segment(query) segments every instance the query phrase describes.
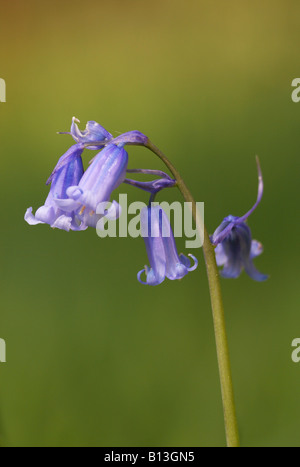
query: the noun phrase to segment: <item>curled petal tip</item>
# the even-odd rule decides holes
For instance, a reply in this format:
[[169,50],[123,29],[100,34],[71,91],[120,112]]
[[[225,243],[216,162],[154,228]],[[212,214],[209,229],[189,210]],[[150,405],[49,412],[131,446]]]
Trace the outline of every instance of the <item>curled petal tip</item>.
[[254,280],[260,282],[266,281],[269,277],[268,275],[261,273],[255,267],[252,262],[253,261],[248,261],[245,265],[245,270],[248,275]]
[[187,255],[192,258],[194,262],[194,265],[189,268],[188,269],[189,272],[193,271],[197,268],[198,264],[198,260],[194,255],[190,254]]
[[42,223],[44,223],[35,218],[37,217],[35,217],[32,212],[32,207],[31,207],[29,208],[28,208],[25,214],[24,219],[29,225],[36,225]]
[[148,283],[141,280],[141,276],[143,272],[146,272],[146,269],[142,269],[142,270],[138,272],[137,277],[138,281],[142,284],[148,285],[146,284]]

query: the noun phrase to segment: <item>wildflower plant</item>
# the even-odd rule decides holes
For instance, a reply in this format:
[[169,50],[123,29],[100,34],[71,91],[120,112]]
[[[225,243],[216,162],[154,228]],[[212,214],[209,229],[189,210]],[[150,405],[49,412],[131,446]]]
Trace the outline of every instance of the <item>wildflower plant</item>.
[[[31,225],[46,223],[52,227],[64,230],[82,231],[88,228],[96,228],[103,219],[117,219],[121,214],[121,207],[114,199],[111,204],[114,190],[121,185],[130,185],[149,194],[149,204],[140,211],[141,234],[145,243],[149,264],[136,274],[140,283],[153,286],[159,285],[167,278],[171,280],[181,279],[198,267],[198,259],[190,253],[186,255],[178,253],[171,225],[168,217],[162,208],[154,202],[156,195],[164,189],[177,187],[192,210],[192,215],[199,233],[204,238],[203,250],[209,285],[214,325],[224,416],[227,446],[239,446],[239,439],[234,400],[228,347],[219,275],[228,278],[238,278],[243,270],[255,281],[264,281],[269,277],[257,271],[252,260],[263,252],[262,243],[252,239],[251,231],[246,222],[261,201],[263,193],[263,179],[259,161],[257,157],[258,181],[258,195],[254,206],[242,217],[230,215],[225,218],[210,237],[207,231],[195,201],[179,173],[170,161],[145,135],[138,131],[130,131],[115,137],[95,121],[88,121],[85,130],[81,131],[78,126],[79,120],[73,117],[70,132],[63,132],[72,136],[75,142],[59,160],[47,182],[50,187],[49,194],[44,204],[33,215],[32,208],[28,208],[25,214],[25,221]],[[129,156],[126,148],[131,145],[144,146],[161,159],[171,174],[158,170],[128,168]],[[97,151],[84,171],[82,156],[84,151]],[[139,181],[132,178],[136,174],[156,177],[151,181]],[[223,268],[219,274],[218,266]]]
[[263,247],[261,243],[256,240],[252,240],[251,231],[249,227],[246,223],[247,219],[256,208],[262,199],[263,191],[263,180],[259,160],[257,157],[258,178],[259,180],[257,200],[254,205],[244,216],[240,217],[230,215],[224,218],[220,226],[215,231],[211,238],[212,243],[215,247],[216,261],[218,266],[224,266],[221,275],[227,278],[236,278],[240,276],[243,268],[245,268],[246,273],[253,279],[257,281],[262,281],[267,280],[268,276],[257,271],[253,264],[253,258],[259,255],[263,252]]

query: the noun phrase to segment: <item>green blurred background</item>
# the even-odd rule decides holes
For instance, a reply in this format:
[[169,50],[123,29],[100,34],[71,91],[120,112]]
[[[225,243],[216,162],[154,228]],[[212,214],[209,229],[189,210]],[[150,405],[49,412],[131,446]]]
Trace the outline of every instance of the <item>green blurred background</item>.
[[[73,114],[81,120],[82,130],[88,120],[96,120],[115,135],[135,128],[147,134],[178,167],[196,199],[205,202],[206,225],[211,233],[227,214],[243,215],[255,201],[257,186],[255,155],[260,155],[265,184],[264,200],[249,220],[253,233],[265,246],[265,253],[255,261],[258,269],[271,275],[267,283],[256,283],[244,274],[237,280],[222,280],[239,425],[243,446],[300,446],[299,405],[300,366],[291,361],[291,341],[300,335],[297,250],[299,226],[295,223],[299,181],[300,105],[291,101],[292,79],[299,77],[300,3],[295,0],[219,0],[212,2],[197,0],[24,1],[0,2],[1,77],[7,81],[7,102],[0,104],[1,176],[1,252],[0,285],[1,295],[0,336],[7,344],[7,363],[0,365],[0,444],[16,446],[223,446],[225,441],[212,319],[202,250],[198,252],[199,268],[181,281],[166,281],[158,287],[141,286],[135,276],[148,260],[142,238],[100,239],[92,228],[83,233],[54,231],[47,226],[30,227],[22,220],[27,207],[39,208],[48,192],[45,182],[59,157],[73,143],[70,137],[57,135],[56,131],[68,131]],[[129,148],[130,167],[163,168],[161,162],[143,148]],[[147,199],[146,195],[126,186],[130,201]],[[174,190],[161,194],[159,200],[181,200]]]

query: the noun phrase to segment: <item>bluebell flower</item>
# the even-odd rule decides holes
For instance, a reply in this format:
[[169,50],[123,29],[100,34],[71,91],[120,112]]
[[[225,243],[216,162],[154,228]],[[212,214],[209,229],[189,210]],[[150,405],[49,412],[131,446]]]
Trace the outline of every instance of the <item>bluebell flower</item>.
[[109,143],[114,137],[103,127],[98,123],[94,121],[88,121],[86,125],[86,129],[82,131],[79,130],[77,123],[81,122],[75,117],[73,117],[70,132],[58,132],[61,134],[70,134],[77,143],[86,144],[94,142],[97,143],[95,146],[85,146],[89,149],[97,150]]
[[66,191],[68,199],[55,200],[56,202],[64,211],[69,212],[76,211],[78,216],[85,225],[95,227],[99,218],[96,213],[97,207],[100,203],[109,202],[112,193],[124,180],[126,176],[126,172],[128,161],[128,154],[121,145],[110,144],[98,153],[91,164],[83,175],[78,184],[68,187]]
[[[137,274],[139,282],[150,285],[157,285],[163,282],[166,277],[172,280],[183,278],[187,273],[196,269],[198,262],[196,258],[190,254],[188,255],[195,261],[192,267],[190,260],[182,254],[178,255],[174,237],[169,220],[166,214],[160,206],[150,206],[141,209],[141,230],[145,243],[150,264],[150,268],[147,266]],[[146,282],[141,281],[141,276],[144,271],[146,275]]]
[[37,210],[34,216],[32,212],[32,208],[27,209],[25,216],[26,222],[31,225],[46,223],[52,227],[62,229],[67,231],[72,230],[81,230],[85,228],[73,209],[67,212],[58,205],[55,201],[67,198],[67,189],[75,184],[78,184],[84,172],[81,155],[84,149],[84,145],[77,144],[73,146],[61,157],[48,182],[51,183],[50,191],[44,205]]
[[238,278],[244,268],[246,272],[252,279],[258,281],[264,281],[269,277],[261,273],[256,269],[253,263],[253,258],[261,254],[263,250],[262,244],[256,240],[252,240],[252,236],[250,228],[246,223],[247,219],[256,208],[262,199],[263,191],[263,180],[260,165],[257,157],[258,176],[259,182],[257,199],[254,205],[244,216],[240,217],[230,215],[224,218],[220,226],[215,231],[211,238],[212,243],[216,246],[215,251],[217,266],[223,266],[221,273],[222,276],[228,278]]

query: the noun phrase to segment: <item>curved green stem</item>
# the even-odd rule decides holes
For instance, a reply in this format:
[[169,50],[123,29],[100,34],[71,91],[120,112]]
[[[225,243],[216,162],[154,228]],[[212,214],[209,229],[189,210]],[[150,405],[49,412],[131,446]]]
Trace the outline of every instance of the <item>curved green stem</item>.
[[185,200],[192,204],[192,211],[194,220],[199,231],[204,232],[203,250],[206,267],[209,286],[214,326],[219,372],[223,405],[225,429],[227,442],[228,447],[239,447],[239,438],[235,407],[229,353],[225,324],[224,311],[218,270],[215,257],[214,248],[210,241],[208,233],[204,225],[197,212],[195,201],[179,173],[173,165],[161,151],[149,140],[145,146],[158,156],[168,168],[177,182],[178,187]]

